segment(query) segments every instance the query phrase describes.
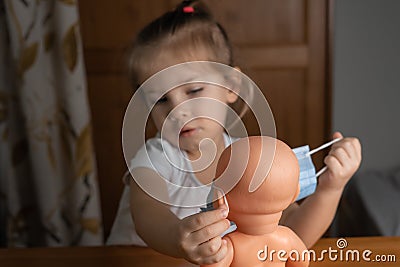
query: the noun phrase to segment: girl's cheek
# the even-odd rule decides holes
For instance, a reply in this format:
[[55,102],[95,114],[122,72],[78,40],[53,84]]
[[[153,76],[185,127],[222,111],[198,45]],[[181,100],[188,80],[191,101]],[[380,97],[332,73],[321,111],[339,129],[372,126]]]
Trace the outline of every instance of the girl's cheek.
[[163,119],[160,113],[156,112],[152,112],[150,116],[154,123],[157,129],[161,129],[159,128],[162,127]]

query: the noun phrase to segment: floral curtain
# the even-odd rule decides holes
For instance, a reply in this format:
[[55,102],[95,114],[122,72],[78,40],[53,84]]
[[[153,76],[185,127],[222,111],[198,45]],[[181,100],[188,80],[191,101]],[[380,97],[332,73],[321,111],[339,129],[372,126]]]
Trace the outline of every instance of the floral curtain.
[[39,246],[97,245],[103,242],[99,196],[95,161],[92,143],[91,125],[81,40],[79,29],[79,18],[76,0],[0,0],[0,246],[16,247]]

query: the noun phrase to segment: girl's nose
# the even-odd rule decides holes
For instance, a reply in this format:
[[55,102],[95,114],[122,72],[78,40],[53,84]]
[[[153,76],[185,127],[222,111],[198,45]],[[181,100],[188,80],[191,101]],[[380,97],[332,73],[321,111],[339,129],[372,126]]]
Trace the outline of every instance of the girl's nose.
[[189,108],[187,107],[176,107],[176,108],[172,110],[170,114],[168,115],[171,120],[174,121],[179,121],[183,123],[187,122],[189,119],[191,115],[191,112]]

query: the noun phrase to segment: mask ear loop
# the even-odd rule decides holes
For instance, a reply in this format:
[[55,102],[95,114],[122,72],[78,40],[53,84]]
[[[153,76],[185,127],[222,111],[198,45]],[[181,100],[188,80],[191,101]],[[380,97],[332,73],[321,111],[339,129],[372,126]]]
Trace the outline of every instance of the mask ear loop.
[[[224,193],[223,189],[220,188],[214,185],[212,186],[220,193],[224,200],[223,200],[225,203],[227,207],[228,212],[229,214],[229,206],[228,202],[226,198],[226,194]],[[218,199],[220,199],[220,196],[218,196]]]
[[[306,153],[305,156],[310,156],[315,153],[325,148],[330,146],[339,141],[343,139],[344,138],[337,138],[333,140],[318,147]],[[317,172],[316,177],[318,177],[328,169],[327,165],[326,167],[325,165],[322,169]]]
[[322,169],[317,172],[316,177],[318,177],[328,169],[327,165],[326,167],[325,165]]

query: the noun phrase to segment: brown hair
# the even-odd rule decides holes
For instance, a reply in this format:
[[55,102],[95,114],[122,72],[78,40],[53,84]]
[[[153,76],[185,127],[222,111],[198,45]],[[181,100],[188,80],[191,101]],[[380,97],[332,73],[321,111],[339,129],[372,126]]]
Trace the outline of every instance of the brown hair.
[[139,80],[141,76],[148,78],[156,70],[160,70],[166,67],[159,58],[171,56],[179,63],[194,60],[202,60],[213,61],[233,66],[232,49],[226,33],[220,24],[214,20],[207,8],[196,1],[184,1],[172,11],[166,13],[150,23],[140,31],[130,50],[130,54],[128,60],[129,73],[132,85],[134,89],[138,88],[140,84],[144,80]]

